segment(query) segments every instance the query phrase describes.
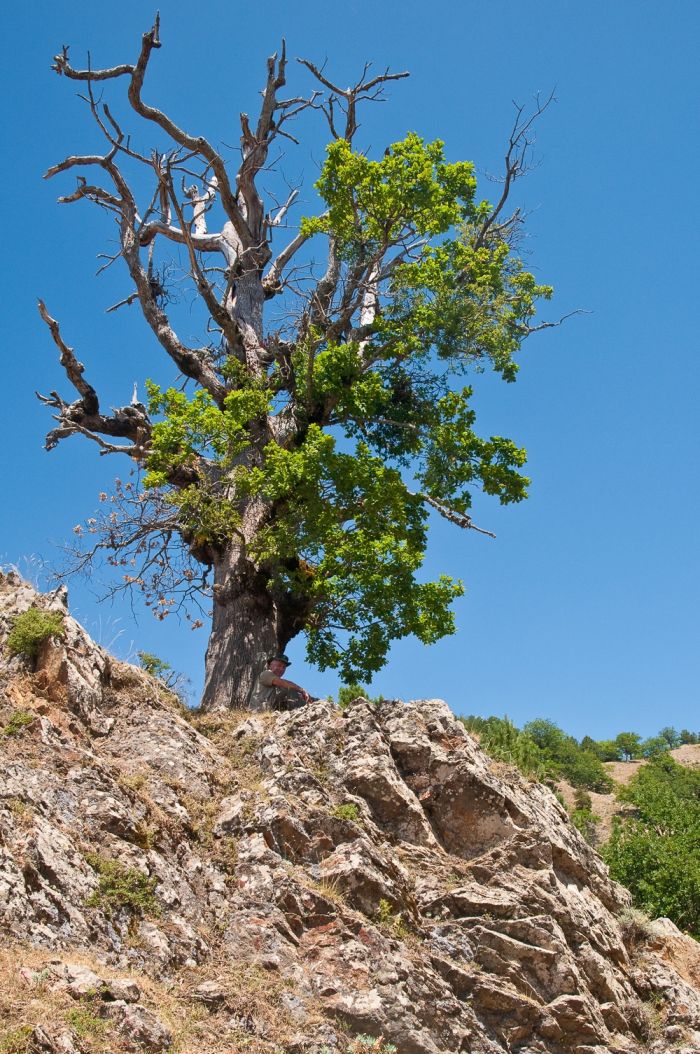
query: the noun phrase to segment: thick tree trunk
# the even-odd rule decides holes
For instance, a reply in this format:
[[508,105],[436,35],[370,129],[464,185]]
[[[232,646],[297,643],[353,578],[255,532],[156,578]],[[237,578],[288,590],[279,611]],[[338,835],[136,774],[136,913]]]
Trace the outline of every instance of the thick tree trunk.
[[212,630],[206,654],[205,684],[201,707],[205,711],[246,708],[257,677],[265,667],[268,657],[282,651],[301,627],[301,623],[292,619],[289,605],[275,599],[267,587],[267,576],[258,570],[232,546],[215,565],[214,600]]

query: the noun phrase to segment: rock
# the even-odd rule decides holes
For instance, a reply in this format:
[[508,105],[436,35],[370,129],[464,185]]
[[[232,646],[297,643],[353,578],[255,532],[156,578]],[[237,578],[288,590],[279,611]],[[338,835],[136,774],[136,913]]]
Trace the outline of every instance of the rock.
[[[343,712],[322,700],[287,715],[218,715],[200,721],[207,739],[145,673],[112,659],[66,614],[66,638],[45,648],[34,667],[0,652],[0,721],[19,709],[29,715],[19,735],[4,738],[0,752],[0,931],[7,949],[18,949],[15,971],[0,978],[29,1004],[47,983],[64,1016],[32,1022],[31,1054],[80,1054],[80,1041],[64,1024],[74,999],[111,1021],[115,1049],[166,1051],[172,1039],[158,1009],[187,996],[202,1028],[201,1050],[221,1039],[233,1050],[254,1040],[261,1052],[282,1049],[308,1054],[348,1054],[361,1034],[395,1045],[402,1054],[506,1054],[633,1054],[646,1044],[650,1054],[700,1051],[700,945],[660,919],[644,938],[628,944],[617,917],[631,900],[575,829],[548,788],[495,768],[441,700],[356,702]],[[0,576],[0,645],[15,614],[34,604],[66,611],[64,594],[41,597],[14,576]],[[37,949],[51,949],[52,961],[36,970]]]
[[168,1050],[172,1041],[172,1033],[155,1014],[140,1004],[127,1004],[120,1001],[105,1005],[105,1015],[116,1023],[117,1029],[127,1042],[129,1048],[138,1051],[144,1049],[158,1054]]
[[80,1047],[76,1042],[73,1035],[70,1031],[54,1031],[38,1025],[32,1032],[27,1042],[26,1050],[27,1054],[82,1054]]
[[194,989],[191,994],[191,998],[208,1006],[217,1006],[223,1003],[226,999],[227,993],[225,988],[218,981],[205,981]]

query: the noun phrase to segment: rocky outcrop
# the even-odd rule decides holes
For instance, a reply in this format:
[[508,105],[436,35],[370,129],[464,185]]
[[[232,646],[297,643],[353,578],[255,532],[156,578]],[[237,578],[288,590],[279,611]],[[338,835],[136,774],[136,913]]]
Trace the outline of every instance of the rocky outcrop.
[[191,715],[152,678],[106,655],[68,614],[62,592],[42,598],[12,575],[0,579],[0,647],[15,615],[29,604],[63,611],[65,637],[45,644],[34,663],[2,653],[0,672],[0,920],[6,946],[0,958],[0,1012],[26,1051],[150,1050],[191,1052],[258,1051],[335,1052],[396,1049],[402,1054],[612,1052],[700,1052],[699,946],[666,922],[644,933],[627,923],[629,902],[548,789],[492,763],[441,701],[355,703],[343,711],[322,700],[290,714]]

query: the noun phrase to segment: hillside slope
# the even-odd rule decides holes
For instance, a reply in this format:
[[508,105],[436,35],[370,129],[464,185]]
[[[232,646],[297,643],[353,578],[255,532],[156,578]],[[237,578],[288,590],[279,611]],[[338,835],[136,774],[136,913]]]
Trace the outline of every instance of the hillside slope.
[[665,922],[646,929],[625,913],[630,902],[547,789],[494,766],[441,701],[355,703],[343,712],[323,700],[292,714],[192,716],[146,674],[110,658],[66,612],[64,592],[41,598],[14,575],[0,577],[0,647],[16,614],[31,605],[64,612],[65,638],[44,644],[34,664],[2,651],[0,673],[0,925],[5,939],[0,959],[0,1050],[12,1054],[66,1054],[144,1050],[207,1054],[241,1051],[322,1054],[396,1049],[402,1054],[501,1053],[700,1052],[699,946]]

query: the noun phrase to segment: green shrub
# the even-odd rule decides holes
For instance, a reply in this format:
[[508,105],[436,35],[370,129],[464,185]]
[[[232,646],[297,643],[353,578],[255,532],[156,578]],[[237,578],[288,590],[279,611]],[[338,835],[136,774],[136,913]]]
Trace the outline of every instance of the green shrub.
[[362,698],[368,700],[371,704],[376,705],[384,701],[383,695],[372,697],[368,688],[360,684],[354,684],[341,686],[338,693],[338,705],[341,710],[345,709],[358,698]]
[[596,825],[600,823],[600,817],[591,811],[591,809],[581,808],[575,808],[571,814],[571,822],[580,832],[588,843],[592,845],[597,844],[598,838]]
[[346,803],[333,807],[330,813],[333,817],[356,822],[360,819],[360,811],[357,805],[353,803]]
[[30,712],[19,709],[15,709],[9,720],[2,730],[2,735],[7,737],[19,735],[25,728],[34,722],[36,715]]
[[137,653],[140,667],[148,674],[157,680],[170,692],[175,695],[182,705],[187,708],[190,681],[185,675],[174,670],[171,664],[150,653],[143,651]]
[[384,1041],[383,1037],[372,1037],[366,1034],[360,1034],[353,1039],[349,1048],[350,1054],[369,1054],[370,1051],[374,1054],[394,1054],[397,1050],[396,1046],[390,1043]]
[[102,1036],[108,1028],[107,1022],[90,1012],[90,1010],[84,1007],[68,1010],[66,1019],[78,1037]]
[[116,909],[124,908],[138,914],[159,914],[159,908],[154,894],[158,879],[145,875],[136,868],[128,868],[118,861],[101,857],[96,854],[86,854],[86,860],[99,876],[98,889],[93,892],[86,902],[87,906],[101,908],[108,916]]
[[7,640],[7,648],[11,654],[22,654],[29,658],[35,658],[42,643],[50,637],[63,637],[65,633],[63,622],[64,617],[60,612],[44,611],[35,608],[30,608],[14,618]]

